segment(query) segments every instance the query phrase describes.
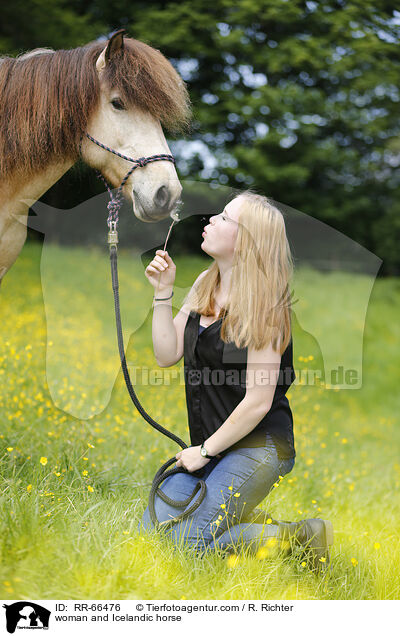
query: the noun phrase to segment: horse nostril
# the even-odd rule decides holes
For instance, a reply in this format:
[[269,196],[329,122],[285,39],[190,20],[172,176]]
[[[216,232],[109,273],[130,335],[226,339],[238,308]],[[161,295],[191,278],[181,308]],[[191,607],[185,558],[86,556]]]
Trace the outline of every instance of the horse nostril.
[[170,194],[169,189],[165,186],[161,186],[158,190],[155,196],[154,200],[158,208],[166,208],[168,205],[170,201]]

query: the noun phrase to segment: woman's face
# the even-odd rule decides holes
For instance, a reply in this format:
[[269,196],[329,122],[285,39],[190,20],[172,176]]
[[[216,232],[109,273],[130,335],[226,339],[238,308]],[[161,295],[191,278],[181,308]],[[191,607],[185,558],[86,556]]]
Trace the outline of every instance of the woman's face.
[[240,195],[227,204],[222,213],[210,217],[209,223],[205,228],[203,234],[203,241],[200,246],[207,254],[214,258],[228,259],[229,260],[233,258],[236,240],[238,232],[238,224],[240,213],[241,202]]

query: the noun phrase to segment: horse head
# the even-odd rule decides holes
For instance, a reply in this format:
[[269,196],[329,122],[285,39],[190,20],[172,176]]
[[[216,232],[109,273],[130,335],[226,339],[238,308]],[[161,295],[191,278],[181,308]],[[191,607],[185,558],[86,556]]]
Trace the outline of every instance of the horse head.
[[[181,116],[184,120],[188,113],[188,103],[183,82],[171,65],[160,52],[141,42],[123,37],[125,31],[121,30],[113,35],[97,57],[95,64],[99,85],[98,104],[88,120],[87,132],[102,144],[123,155],[135,159],[162,154],[171,154],[163,130],[160,119],[167,122],[168,115],[161,109],[169,107],[168,101],[174,99],[174,93],[180,103]],[[182,189],[173,162],[164,160],[151,163],[132,172],[123,187],[124,196],[133,203],[134,214],[143,222],[156,222],[167,217],[176,209]],[[132,165],[122,158],[91,142],[88,138],[84,137],[81,144],[81,155],[87,163],[101,172],[107,181],[115,187],[120,185]]]

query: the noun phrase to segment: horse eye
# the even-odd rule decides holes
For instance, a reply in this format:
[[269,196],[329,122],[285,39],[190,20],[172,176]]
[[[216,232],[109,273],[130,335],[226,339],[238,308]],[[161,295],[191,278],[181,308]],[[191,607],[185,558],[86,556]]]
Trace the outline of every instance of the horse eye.
[[112,106],[117,110],[125,110],[124,105],[121,100],[117,99],[113,99],[111,102]]

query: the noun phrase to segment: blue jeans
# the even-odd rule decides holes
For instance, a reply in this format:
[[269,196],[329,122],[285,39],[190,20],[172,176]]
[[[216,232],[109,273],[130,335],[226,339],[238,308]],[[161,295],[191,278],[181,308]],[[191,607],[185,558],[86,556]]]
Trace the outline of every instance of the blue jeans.
[[[264,537],[277,535],[277,526],[252,523],[246,523],[242,521],[268,494],[278,480],[293,469],[295,458],[279,460],[271,434],[266,433],[266,441],[263,447],[234,449],[221,458],[212,458],[205,467],[203,477],[206,484],[206,494],[199,507],[184,520],[175,524],[166,532],[176,544],[184,542],[201,553],[207,549],[224,548],[242,543],[246,545]],[[199,478],[190,473],[178,473],[167,477],[160,487],[162,491],[174,500],[185,500],[192,492]],[[182,508],[173,507],[156,496],[155,503],[155,512],[159,522],[170,519],[182,513]],[[147,507],[139,525],[139,530],[149,530],[153,527]],[[193,500],[187,507],[193,505]]]

